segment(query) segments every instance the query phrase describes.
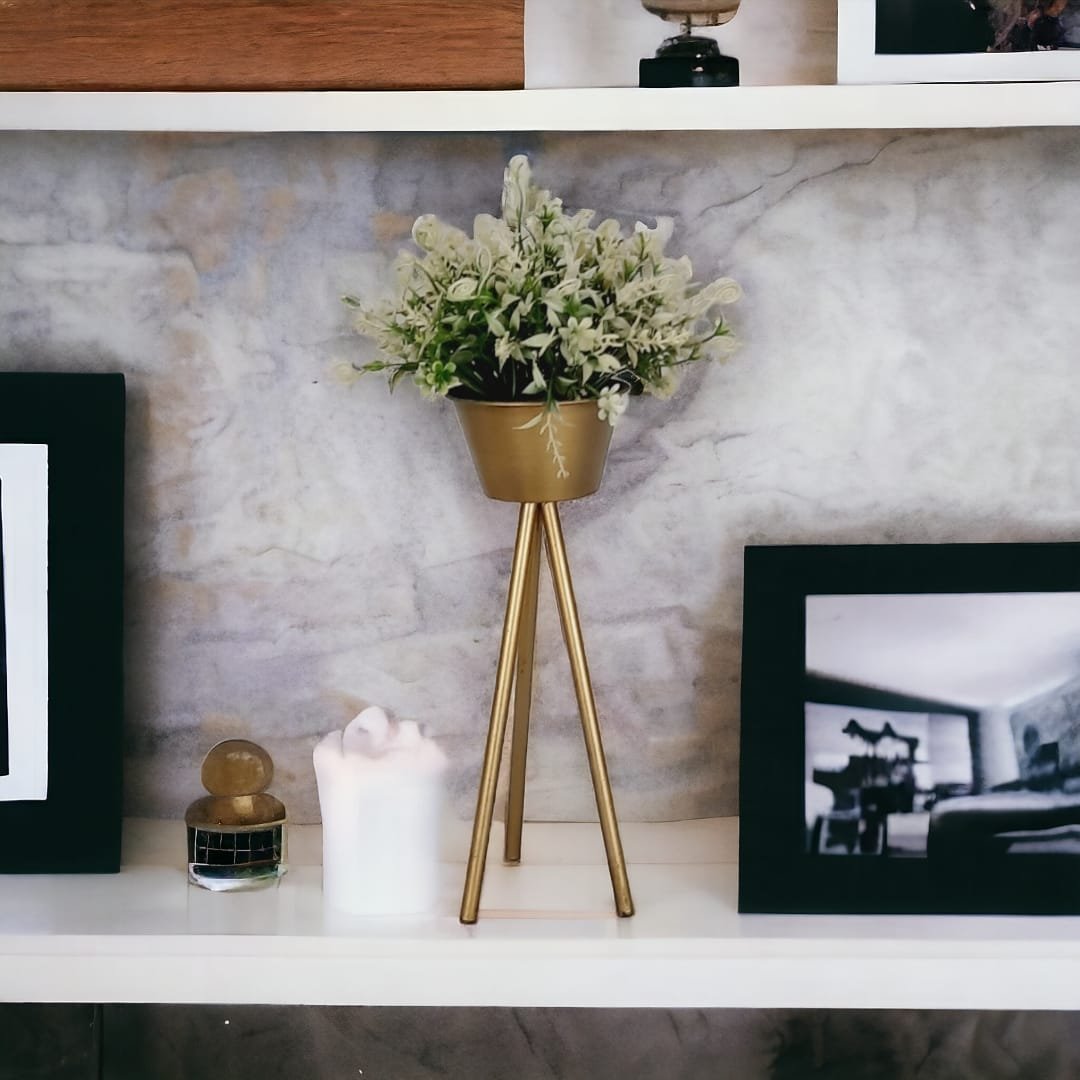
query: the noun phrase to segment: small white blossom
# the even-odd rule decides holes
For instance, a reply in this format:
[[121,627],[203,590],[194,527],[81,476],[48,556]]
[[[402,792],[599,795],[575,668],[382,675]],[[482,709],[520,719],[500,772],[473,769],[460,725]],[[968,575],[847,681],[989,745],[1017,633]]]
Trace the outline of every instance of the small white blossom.
[[597,345],[598,331],[592,327],[592,318],[579,319],[572,316],[567,320],[566,325],[559,328],[558,333],[561,340],[561,353],[570,365],[579,365],[585,362],[586,354],[593,352]]
[[619,419],[627,408],[629,396],[626,392],[610,386],[601,390],[597,400],[597,409],[600,420],[608,422],[610,426],[615,427]]

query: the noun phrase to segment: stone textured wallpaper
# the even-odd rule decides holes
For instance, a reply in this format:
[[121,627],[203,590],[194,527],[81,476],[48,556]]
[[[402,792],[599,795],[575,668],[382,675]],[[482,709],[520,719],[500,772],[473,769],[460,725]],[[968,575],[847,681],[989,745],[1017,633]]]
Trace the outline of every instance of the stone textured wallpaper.
[[[127,814],[175,817],[199,791],[198,762],[214,740],[239,734],[264,742],[279,764],[275,790],[300,822],[318,819],[310,748],[367,701],[424,723],[452,756],[453,812],[470,816],[486,724],[516,512],[481,496],[451,408],[424,402],[406,385],[391,398],[377,377],[348,384],[339,369],[369,355],[337,297],[380,289],[417,213],[433,211],[461,225],[497,206],[503,162],[515,151],[529,151],[539,181],[580,205],[625,219],[675,216],[674,253],[689,252],[701,276],[735,275],[747,296],[731,313],[744,347],[725,365],[696,370],[671,402],[636,401],[618,431],[601,493],[565,508],[564,519],[620,816],[648,820],[736,812],[741,558],[744,543],[1065,539],[1080,530],[1080,397],[1078,393],[1080,132],[1031,130],[992,132],[477,137],[0,135],[0,368],[126,372],[129,377]],[[581,818],[595,814],[565,659],[549,593],[542,606],[527,814],[537,818]]]

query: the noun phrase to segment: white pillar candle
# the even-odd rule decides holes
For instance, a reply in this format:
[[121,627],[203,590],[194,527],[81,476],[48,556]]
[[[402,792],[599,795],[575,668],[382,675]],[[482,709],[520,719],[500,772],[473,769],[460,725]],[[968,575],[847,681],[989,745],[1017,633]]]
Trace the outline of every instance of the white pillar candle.
[[431,739],[425,738],[414,721],[391,723],[383,709],[373,706],[360,713],[343,731],[331,732],[318,743],[313,754],[323,826],[323,888],[327,905],[353,914],[415,914],[433,910],[439,895],[439,844],[446,757]]

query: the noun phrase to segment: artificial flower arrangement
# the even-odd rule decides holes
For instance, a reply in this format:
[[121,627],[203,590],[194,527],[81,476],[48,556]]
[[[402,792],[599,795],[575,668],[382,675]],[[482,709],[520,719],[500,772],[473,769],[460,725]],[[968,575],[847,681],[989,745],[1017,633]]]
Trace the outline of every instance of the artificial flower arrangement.
[[599,417],[614,426],[632,394],[672,395],[683,365],[730,353],[733,339],[719,309],[739,299],[740,287],[729,277],[697,285],[689,258],[670,258],[663,253],[674,223],[661,217],[653,230],[639,222],[628,236],[613,218],[593,227],[594,210],[565,211],[561,199],[534,185],[526,156],[513,157],[505,170],[500,218],[482,213],[475,218],[472,236],[427,214],[417,219],[411,235],[422,254],[402,252],[395,265],[398,290],[392,298],[370,307],[353,297],[343,298],[357,312],[355,328],[375,341],[383,356],[358,368],[365,372],[388,372],[391,389],[408,374],[428,397],[452,395],[490,402],[537,402],[541,407],[529,424],[546,436],[558,469],[563,470],[558,448],[559,403],[595,399]]

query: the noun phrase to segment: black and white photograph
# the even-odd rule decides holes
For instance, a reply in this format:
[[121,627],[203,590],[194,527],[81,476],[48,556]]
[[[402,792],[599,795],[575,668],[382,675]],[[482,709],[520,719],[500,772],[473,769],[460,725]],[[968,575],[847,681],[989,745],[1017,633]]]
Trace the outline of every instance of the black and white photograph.
[[48,449],[47,445],[0,444],[0,655],[0,801],[43,800],[48,795]]
[[967,860],[1015,862],[1032,853],[1080,861],[1080,596],[1074,593],[1019,594],[808,596],[806,606],[805,798],[808,852],[820,855]]
[[1080,79],[1080,0],[840,0],[838,15],[838,81],[844,83],[1026,81]]
[[740,791],[740,910],[748,912],[865,913],[1080,914],[1080,545],[1071,543],[986,543],[923,545],[838,545],[751,547],[745,550]]

